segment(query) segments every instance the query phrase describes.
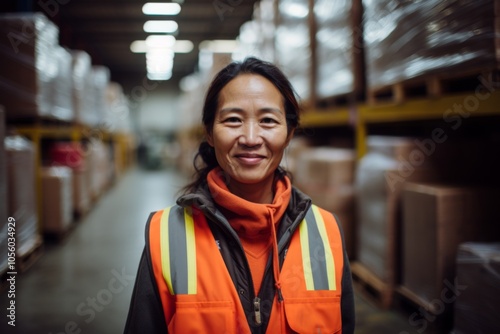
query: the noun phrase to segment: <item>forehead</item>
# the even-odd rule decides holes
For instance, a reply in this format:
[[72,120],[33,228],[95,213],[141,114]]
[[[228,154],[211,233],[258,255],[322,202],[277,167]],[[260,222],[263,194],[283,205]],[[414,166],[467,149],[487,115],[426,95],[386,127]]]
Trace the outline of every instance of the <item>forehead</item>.
[[231,100],[241,98],[257,98],[271,100],[278,100],[282,101],[283,97],[281,93],[271,81],[261,75],[255,74],[240,74],[225,85],[222,89],[219,95],[220,102],[228,102]]

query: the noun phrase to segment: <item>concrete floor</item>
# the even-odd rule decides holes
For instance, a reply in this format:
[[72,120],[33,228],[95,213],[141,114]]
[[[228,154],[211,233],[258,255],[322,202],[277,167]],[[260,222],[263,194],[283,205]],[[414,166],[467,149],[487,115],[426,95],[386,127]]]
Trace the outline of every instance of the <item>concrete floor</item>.
[[[135,169],[128,172],[125,176],[103,195],[92,210],[80,221],[63,241],[57,244],[46,243],[42,257],[27,271],[16,278],[16,328],[7,325],[6,311],[8,299],[6,289],[1,290],[0,301],[2,313],[0,324],[0,333],[45,334],[78,333],[85,334],[122,333],[124,327],[135,276],[141,252],[144,245],[144,225],[150,212],[167,206],[173,203],[176,192],[184,181],[183,177],[172,171],[149,172]],[[357,326],[356,333],[385,334],[404,334],[417,333],[417,328],[410,326],[408,315],[392,311],[382,311],[358,294],[356,298]],[[430,330],[419,332],[430,334]]]

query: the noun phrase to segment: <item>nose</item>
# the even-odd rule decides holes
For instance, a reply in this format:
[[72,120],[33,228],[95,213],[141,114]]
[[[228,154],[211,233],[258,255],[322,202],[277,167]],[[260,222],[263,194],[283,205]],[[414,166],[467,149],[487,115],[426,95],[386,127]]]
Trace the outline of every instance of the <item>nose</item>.
[[242,127],[242,132],[238,139],[238,143],[245,146],[252,147],[260,145],[263,143],[263,140],[260,126],[254,122],[246,122]]

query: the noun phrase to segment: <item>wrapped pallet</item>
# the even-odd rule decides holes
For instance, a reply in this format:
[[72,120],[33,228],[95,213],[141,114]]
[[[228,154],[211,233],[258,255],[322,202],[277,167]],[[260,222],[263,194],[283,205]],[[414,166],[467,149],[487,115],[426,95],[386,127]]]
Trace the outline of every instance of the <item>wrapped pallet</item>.
[[453,334],[483,333],[496,333],[498,330],[498,316],[500,312],[500,243],[476,243],[468,242],[460,245],[456,259],[456,281],[457,285],[453,291],[454,307],[454,327]]
[[71,50],[72,60],[72,94],[75,113],[75,121],[79,124],[90,126],[98,124],[97,123],[96,109],[94,107],[94,95],[92,71],[92,63],[90,55],[86,52],[81,50]]
[[72,168],[72,193],[71,197],[73,200],[72,207],[76,216],[80,216],[86,213],[90,208],[91,201],[90,186],[88,174],[89,174],[88,154],[81,143],[77,143],[57,142],[52,145],[49,150],[50,161],[47,163],[52,166],[60,166]]
[[7,158],[8,192],[9,203],[8,215],[12,217],[16,220],[16,255],[21,258],[30,253],[39,245],[41,239],[38,228],[38,220],[35,193],[35,151],[32,142],[20,136],[7,136],[4,141]]
[[43,167],[41,171],[42,189],[42,229],[45,234],[53,234],[60,235],[65,233],[69,228],[73,220],[73,174],[71,168],[62,166]]
[[312,97],[311,87],[312,77],[312,59],[309,17],[309,0],[280,0],[278,8],[278,23],[276,33],[276,58],[278,64],[288,78],[295,89],[301,100],[305,105]]
[[391,303],[395,286],[398,280],[399,272],[399,265],[398,267],[400,222],[401,191],[406,181],[417,181],[434,180],[434,170],[423,160],[419,159],[422,155],[412,138],[398,137],[372,136],[368,138],[368,152],[358,163],[355,178],[356,196],[356,212],[357,224],[356,235],[356,255],[358,264],[353,266],[353,273],[359,270],[367,275],[371,282],[380,282],[375,285],[380,287],[382,305],[388,307]]
[[316,89],[318,100],[339,96],[347,96],[353,100],[358,99],[362,96],[364,89],[364,56],[362,38],[362,7],[361,0],[339,1],[322,0],[315,1],[314,10],[316,25],[316,54],[317,58],[316,81]]
[[452,185],[432,183],[410,183],[406,184],[402,193],[402,209],[403,215],[402,238],[402,272],[401,291],[405,297],[435,314],[444,317],[449,316],[452,309],[451,303],[442,304],[435,301],[441,299],[442,293],[450,284],[454,284],[455,272],[455,261],[459,244],[468,241],[484,241],[497,238],[500,234],[500,226],[494,222],[500,213],[500,190],[467,186]]
[[[7,250],[8,226],[7,221],[8,217],[7,208],[8,197],[7,196],[8,192],[6,162],[6,154],[4,146],[5,130],[5,112],[4,108],[0,105],[0,249]],[[7,251],[5,251],[0,254],[0,276],[7,268]]]
[[102,66],[92,66],[91,72],[92,80],[92,93],[94,103],[92,109],[92,119],[89,115],[89,122],[92,126],[97,127],[105,127],[104,120],[109,111],[108,112],[108,107],[109,107],[107,102],[106,91],[110,81],[110,71],[108,67]]
[[[68,103],[55,100],[54,89],[60,86],[58,79],[58,75],[66,75],[66,59],[60,63],[61,54],[58,43],[59,29],[47,17],[40,13],[33,13],[19,14],[4,14],[0,16],[0,73],[0,99],[6,108],[7,112],[7,119],[15,119],[52,118],[65,121],[74,119],[72,109],[68,107]],[[58,108],[54,108],[54,102],[56,102]],[[71,89],[68,86],[62,90]]]
[[354,257],[354,226],[355,200],[353,183],[355,170],[355,154],[353,150],[327,147],[316,147],[302,150],[297,158],[294,177],[293,181],[298,188],[312,198],[313,203],[336,215],[340,222],[344,233],[344,238],[348,255],[352,260]]
[[455,74],[475,70],[478,75],[482,69],[496,69],[498,64],[497,30],[495,0],[468,0],[464,1],[448,0],[408,1],[376,0],[363,0],[364,10],[364,39],[366,56],[368,88],[375,89],[424,75],[445,72]]
[[255,4],[252,20],[244,23],[240,29],[238,39],[239,42],[237,50],[233,54],[233,58],[237,60],[241,60],[249,56],[253,56],[266,61],[275,62],[276,58],[275,53],[276,14],[275,6],[276,2],[275,0],[261,0]]

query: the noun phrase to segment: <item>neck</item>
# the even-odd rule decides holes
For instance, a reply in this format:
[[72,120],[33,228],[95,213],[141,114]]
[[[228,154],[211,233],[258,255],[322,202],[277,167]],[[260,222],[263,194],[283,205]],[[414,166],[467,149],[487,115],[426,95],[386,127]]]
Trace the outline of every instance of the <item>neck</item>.
[[274,197],[274,193],[273,189],[274,177],[269,178],[269,179],[257,184],[245,184],[236,182],[232,179],[227,186],[230,192],[250,202],[264,204],[272,204]]

